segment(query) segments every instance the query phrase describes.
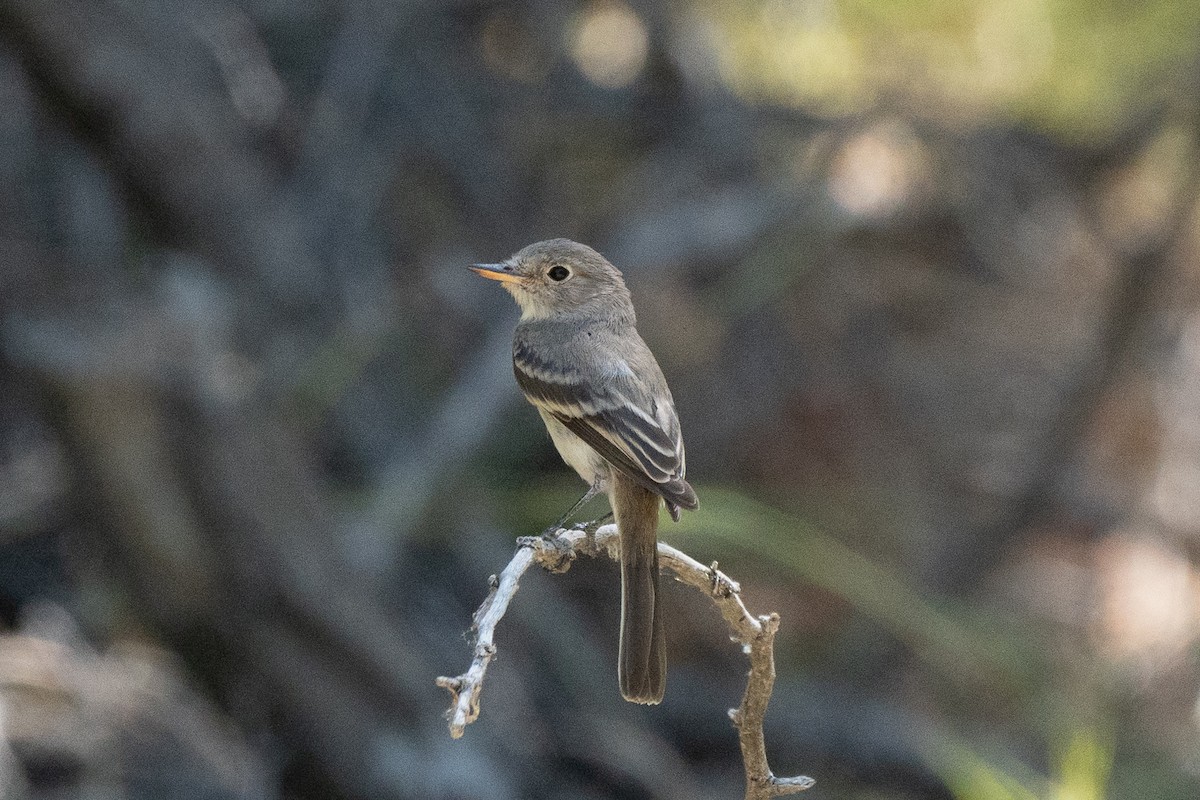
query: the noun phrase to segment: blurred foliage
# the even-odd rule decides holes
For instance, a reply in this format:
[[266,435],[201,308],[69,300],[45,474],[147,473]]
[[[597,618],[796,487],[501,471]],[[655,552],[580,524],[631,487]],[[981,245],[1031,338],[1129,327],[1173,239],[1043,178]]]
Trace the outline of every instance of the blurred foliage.
[[1043,651],[1036,641],[1028,641],[1032,630],[1022,629],[1017,640],[1009,638],[1017,633],[1014,625],[990,614],[985,627],[973,625],[967,614],[933,606],[898,570],[880,564],[799,519],[734,492],[706,486],[704,511],[684,518],[678,529],[681,540],[709,552],[749,551],[758,560],[786,570],[793,578],[837,596],[880,625],[929,664],[953,680],[972,682],[984,678],[995,687],[1020,679],[1028,680],[1034,665],[1021,661]]
[[720,57],[721,76],[748,99],[792,103],[832,116],[861,113],[881,104],[915,97],[928,104],[922,111],[964,124],[982,119],[1014,121],[1076,140],[1112,135],[1133,121],[1194,91],[1194,65],[1200,52],[1200,19],[1189,4],[1162,0],[1140,3],[1039,0],[951,2],[944,0],[769,0],[749,3],[703,2],[702,19]]
[[1048,778],[1036,778],[1020,767],[1011,766],[1006,769],[990,764],[978,755],[965,749],[962,744],[946,743],[932,759],[945,770],[947,782],[958,800],[1036,800],[1041,797],[1050,800],[1101,800],[1108,795],[1107,788],[1113,753],[1093,729],[1081,729],[1072,732],[1061,744],[1062,752],[1054,765],[1054,773]]

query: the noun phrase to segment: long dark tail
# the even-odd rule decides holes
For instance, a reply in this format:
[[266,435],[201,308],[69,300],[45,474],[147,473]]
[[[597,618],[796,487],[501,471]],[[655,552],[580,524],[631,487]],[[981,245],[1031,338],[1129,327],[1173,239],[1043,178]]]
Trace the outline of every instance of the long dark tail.
[[659,581],[656,535],[661,498],[613,470],[611,481],[612,506],[619,532],[621,548],[622,604],[618,674],[622,695],[628,701],[647,704],[658,704],[665,694],[666,660],[664,630],[658,591]]

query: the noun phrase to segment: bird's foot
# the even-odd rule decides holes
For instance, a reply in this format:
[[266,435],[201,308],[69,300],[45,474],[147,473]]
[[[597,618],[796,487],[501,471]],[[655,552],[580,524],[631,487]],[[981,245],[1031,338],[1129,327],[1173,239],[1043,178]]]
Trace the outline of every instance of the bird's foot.
[[611,511],[596,519],[590,521],[577,523],[572,526],[572,530],[580,531],[584,532],[589,544],[594,547],[595,543],[595,535],[599,527],[605,524],[613,518],[613,514]]

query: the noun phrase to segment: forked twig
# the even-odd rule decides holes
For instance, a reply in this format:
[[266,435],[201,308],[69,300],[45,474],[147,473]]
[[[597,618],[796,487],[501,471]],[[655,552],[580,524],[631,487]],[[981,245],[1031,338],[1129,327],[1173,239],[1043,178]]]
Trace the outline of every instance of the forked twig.
[[[746,689],[739,707],[728,712],[738,733],[746,778],[746,800],[757,800],[797,793],[811,787],[815,782],[807,776],[777,778],[770,769],[766,754],[763,722],[775,680],[773,644],[780,617],[774,613],[758,617],[751,614],[741,600],[739,584],[718,570],[715,563],[709,568],[677,549],[660,542],[658,546],[659,565],[672,573],[676,579],[705,593],[715,604],[750,659],[750,668]],[[456,677],[438,677],[436,683],[451,693],[451,706],[447,713],[451,736],[458,739],[479,715],[483,680],[495,651],[495,629],[517,591],[520,579],[534,562],[552,572],[565,572],[577,555],[619,557],[619,539],[615,525],[605,525],[591,536],[579,529],[560,529],[546,537],[520,537],[515,555],[499,576],[489,578],[489,593],[473,617],[472,629],[477,634],[472,663],[466,672]]]

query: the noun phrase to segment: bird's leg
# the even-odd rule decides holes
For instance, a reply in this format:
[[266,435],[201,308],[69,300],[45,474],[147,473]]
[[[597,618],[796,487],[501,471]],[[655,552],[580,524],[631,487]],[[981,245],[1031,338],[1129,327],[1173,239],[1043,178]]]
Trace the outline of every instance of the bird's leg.
[[550,536],[560,529],[588,502],[601,491],[601,482],[598,477],[579,500],[559,518],[559,520],[546,530],[543,535]]

